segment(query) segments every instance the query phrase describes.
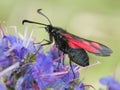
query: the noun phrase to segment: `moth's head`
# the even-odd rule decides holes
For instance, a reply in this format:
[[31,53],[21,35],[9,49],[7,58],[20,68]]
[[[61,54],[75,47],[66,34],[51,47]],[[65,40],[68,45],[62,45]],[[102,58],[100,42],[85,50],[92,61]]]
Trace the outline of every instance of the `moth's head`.
[[49,33],[51,33],[54,27],[51,25],[47,25],[45,28],[45,30]]

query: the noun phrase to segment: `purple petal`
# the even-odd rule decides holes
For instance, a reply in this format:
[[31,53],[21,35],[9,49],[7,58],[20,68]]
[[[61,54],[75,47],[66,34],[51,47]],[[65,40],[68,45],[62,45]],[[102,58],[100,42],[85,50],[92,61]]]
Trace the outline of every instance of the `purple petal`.
[[11,45],[15,43],[17,43],[17,41],[16,37],[12,35],[8,35],[7,38],[9,41]]
[[2,48],[5,48],[3,49],[8,48],[8,41],[7,36],[3,36],[5,37],[1,38],[0,43],[0,48],[2,45]]
[[107,86],[108,90],[119,90],[120,88],[120,83],[116,81],[113,77],[109,76],[105,77],[100,79],[100,83]]
[[7,90],[5,86],[6,85],[4,85],[0,83],[0,90]]
[[117,82],[112,76],[108,76],[100,79],[100,83],[104,85],[108,85],[117,83]]
[[80,83],[80,85],[76,85],[74,89],[75,90],[85,90],[84,85],[83,83]]
[[58,50],[56,47],[56,45],[53,45],[48,53],[49,55],[50,56],[51,56],[53,60],[59,57]]

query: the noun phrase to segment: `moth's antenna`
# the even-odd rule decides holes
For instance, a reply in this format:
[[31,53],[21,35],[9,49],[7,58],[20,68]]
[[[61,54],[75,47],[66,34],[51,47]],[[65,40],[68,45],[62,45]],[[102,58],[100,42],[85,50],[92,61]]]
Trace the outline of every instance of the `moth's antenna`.
[[39,24],[40,25],[49,26],[47,24],[36,22],[28,20],[24,20],[23,19],[22,24],[27,23]]
[[49,18],[40,11],[43,9],[39,9],[38,8],[37,13],[43,16],[47,19],[51,26],[52,26],[52,24]]

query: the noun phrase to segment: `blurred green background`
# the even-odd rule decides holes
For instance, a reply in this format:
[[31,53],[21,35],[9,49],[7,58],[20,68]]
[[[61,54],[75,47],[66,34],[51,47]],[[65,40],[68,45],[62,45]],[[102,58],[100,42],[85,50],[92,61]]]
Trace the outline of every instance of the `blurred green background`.
[[[112,75],[119,80],[120,80],[120,52],[120,0],[0,0],[0,22],[2,23],[4,22],[3,26],[17,26],[18,30],[22,32],[24,30],[24,26],[21,23],[23,19],[27,19],[45,23],[48,23],[45,19],[36,13],[36,10],[40,8],[44,10],[43,11],[50,19],[53,25],[61,27],[74,34],[81,37],[92,40],[97,41],[104,44],[108,46],[113,50],[113,54],[109,57],[99,57],[92,54],[89,54],[91,63],[95,62],[95,60],[98,60],[102,63],[96,66],[80,71],[80,78],[83,79],[84,77],[84,83],[93,85],[97,89],[102,86],[99,83],[99,78],[104,77],[102,76]],[[47,39],[48,38],[48,34],[44,31],[40,31],[39,28],[33,25],[28,25],[33,27],[31,28],[35,28],[38,30],[35,30],[33,36],[38,40],[36,41],[40,41],[45,38]],[[8,30],[9,33],[13,33],[12,29]]]

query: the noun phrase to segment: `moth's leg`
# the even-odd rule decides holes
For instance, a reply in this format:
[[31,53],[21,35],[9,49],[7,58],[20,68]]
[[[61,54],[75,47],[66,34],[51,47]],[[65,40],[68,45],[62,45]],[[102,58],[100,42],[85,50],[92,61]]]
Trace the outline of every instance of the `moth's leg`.
[[[57,70],[59,70],[59,67],[61,62],[61,58],[58,60]],[[61,57],[61,51],[58,49],[58,58]]]
[[43,39],[42,42],[45,41],[47,42],[43,44],[40,45],[42,46],[47,45],[51,45],[49,44],[53,43],[53,37],[50,33],[49,35],[49,40]]
[[73,79],[75,79],[75,74],[72,66],[72,62],[73,61],[69,60],[70,65],[73,75]]
[[[41,42],[37,43],[33,43],[36,44],[40,44],[42,45],[40,46],[50,45],[52,42],[53,44],[53,38],[51,34],[49,36],[49,40],[43,39]],[[37,53],[38,53],[41,48],[42,47],[39,47],[35,53],[35,54],[30,57],[31,60]],[[46,43],[42,44],[41,43],[44,41],[46,41]]]

